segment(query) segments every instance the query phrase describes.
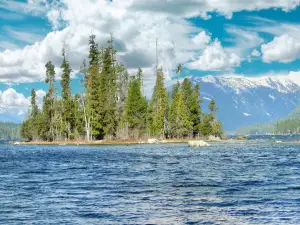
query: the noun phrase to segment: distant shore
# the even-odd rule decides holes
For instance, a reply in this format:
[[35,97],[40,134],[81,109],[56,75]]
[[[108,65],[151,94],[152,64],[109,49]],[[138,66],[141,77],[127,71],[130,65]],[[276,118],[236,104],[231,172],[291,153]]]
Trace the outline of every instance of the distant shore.
[[[8,144],[29,145],[124,145],[145,144],[159,144],[184,143],[188,143],[189,141],[193,141],[196,139],[167,139],[165,140],[157,140],[157,142],[150,143],[148,140],[100,140],[90,141],[80,140],[60,141],[54,141],[50,142],[46,141],[40,141],[20,142],[11,142]],[[212,142],[216,142],[216,140],[205,140],[203,141]],[[225,140],[218,140],[221,141],[227,141]]]

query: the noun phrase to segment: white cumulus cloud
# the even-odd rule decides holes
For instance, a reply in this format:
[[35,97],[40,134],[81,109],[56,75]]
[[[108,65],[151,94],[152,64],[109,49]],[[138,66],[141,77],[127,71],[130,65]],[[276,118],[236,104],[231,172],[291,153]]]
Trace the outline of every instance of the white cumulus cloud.
[[300,39],[295,38],[290,36],[286,34],[285,34],[278,37],[276,37],[270,42],[261,46],[261,49],[263,61],[269,63],[274,61],[278,61],[284,63],[286,63],[291,62],[300,57]]
[[[8,89],[4,91],[0,91],[0,114],[7,114],[11,116],[19,117],[23,118],[26,114],[28,110],[28,107],[30,103],[30,95],[29,97],[25,97],[22,93],[17,92],[16,90],[12,88],[8,88]],[[44,97],[46,93],[42,90],[38,90],[36,91],[37,101],[38,105],[41,106]]]
[[[215,12],[230,18],[232,13],[244,10],[248,11],[273,8],[278,8],[288,11],[293,9],[300,4],[300,0],[263,0],[244,1],[220,0],[155,0],[151,1],[145,0],[116,0],[112,1],[100,0],[96,1],[92,0],[50,0],[28,0],[27,3],[11,1],[0,2],[0,8],[23,14],[46,15],[54,30],[49,33],[40,41],[20,49],[10,49],[0,52],[0,82],[7,82],[11,83],[41,81],[45,76],[45,65],[48,60],[52,60],[56,67],[57,74],[60,74],[61,48],[66,48],[73,71],[77,71],[88,52],[88,38],[92,33],[97,35],[97,41],[100,45],[105,45],[108,38],[113,33],[121,61],[128,67],[133,70],[140,66],[146,71],[152,71],[147,73],[146,79],[153,84],[155,77],[152,69],[155,63],[155,39],[159,39],[159,60],[165,69],[167,80],[173,75],[172,69],[179,63],[185,63],[192,60],[189,66],[201,70],[227,70],[239,66],[241,59],[238,52],[230,52],[230,49],[224,49],[218,41],[209,45],[210,36],[200,28],[187,21],[186,18],[197,17],[210,18],[209,12]],[[251,46],[261,41],[259,37],[252,38],[256,34],[243,33],[243,43],[248,43],[252,39]],[[195,54],[204,49],[203,53],[198,60],[194,60]],[[27,42],[33,37],[26,37]],[[0,44],[3,48],[7,43]]]
[[189,69],[207,71],[212,71],[229,70],[240,65],[241,59],[239,56],[233,53],[228,53],[222,46],[220,42],[221,41],[216,40],[207,46],[200,57],[195,60],[191,62],[186,64],[186,65]]
[[256,57],[262,56],[261,55],[261,53],[256,49],[254,49],[251,54],[251,56]]

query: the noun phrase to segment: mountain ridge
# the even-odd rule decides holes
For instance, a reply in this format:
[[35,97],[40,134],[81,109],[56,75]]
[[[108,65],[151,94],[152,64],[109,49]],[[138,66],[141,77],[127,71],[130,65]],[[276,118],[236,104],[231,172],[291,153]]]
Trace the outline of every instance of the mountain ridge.
[[254,77],[232,76],[216,76],[192,77],[191,79],[193,83],[200,85],[201,96],[204,101],[204,110],[211,99],[215,99],[219,108],[218,115],[224,126],[225,131],[235,131],[240,127],[260,123],[266,123],[281,118],[285,116],[298,106],[300,105],[300,74],[295,72],[285,76],[268,76]]
[[242,128],[237,129],[236,133],[239,134],[245,135],[246,134],[258,134],[275,133],[276,131],[276,125],[279,123],[284,122],[289,120],[293,120],[297,119],[300,120],[300,106],[294,109],[294,110],[284,117],[277,120],[272,121],[268,123],[256,124],[245,127],[240,127]]

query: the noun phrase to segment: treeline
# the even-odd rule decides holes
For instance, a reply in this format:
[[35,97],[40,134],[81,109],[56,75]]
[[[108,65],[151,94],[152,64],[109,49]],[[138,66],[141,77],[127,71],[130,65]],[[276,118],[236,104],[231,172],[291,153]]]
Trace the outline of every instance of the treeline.
[[[61,65],[62,73],[60,82],[61,90],[61,97],[56,96],[57,88],[55,84],[55,68],[50,60],[46,65],[46,82],[48,86],[48,91],[43,101],[42,110],[37,106],[35,89],[31,93],[31,104],[27,119],[22,123],[21,135],[30,141],[35,140],[42,140],[47,141],[81,139],[89,140],[116,139],[137,139],[153,137],[158,138],[193,138],[211,135],[218,136],[222,134],[221,122],[216,119],[217,108],[214,99],[209,103],[210,114],[206,114],[202,112],[200,105],[200,94],[198,85],[193,86],[189,79],[184,79],[182,83],[177,82],[173,88],[172,93],[168,93],[164,83],[164,76],[162,68],[156,68],[156,81],[151,100],[146,99],[143,88],[143,71],[139,68],[136,76],[129,76],[126,68],[116,60],[117,52],[113,44],[113,37],[108,42],[107,47],[99,48],[95,40],[95,36],[91,35],[89,41],[89,51],[88,62],[84,61],[81,72],[84,76],[82,81],[85,88],[85,93],[79,93],[72,97],[70,82],[71,69],[64,48],[62,52],[63,61]],[[180,64],[177,69],[178,76],[181,72]]]
[[0,140],[16,140],[20,139],[20,124],[13,123],[7,122],[0,122]]
[[287,120],[281,121],[276,124],[275,129],[275,133],[284,134],[299,134],[300,132],[300,119],[289,119]]

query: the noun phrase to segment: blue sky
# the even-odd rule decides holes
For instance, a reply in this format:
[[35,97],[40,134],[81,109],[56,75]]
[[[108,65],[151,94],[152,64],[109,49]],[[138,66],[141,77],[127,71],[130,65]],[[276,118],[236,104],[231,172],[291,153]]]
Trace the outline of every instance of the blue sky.
[[67,55],[74,71],[72,85],[73,94],[83,90],[80,81],[81,77],[77,73],[82,61],[87,57],[88,49],[87,43],[90,33],[96,34],[99,45],[104,45],[110,34],[113,33],[119,50],[119,60],[128,67],[129,73],[134,74],[139,66],[143,68],[145,75],[146,92],[150,93],[155,79],[153,69],[155,62],[155,39],[159,40],[159,60],[164,69],[167,83],[171,83],[174,78],[174,69],[179,62],[185,66],[183,76],[228,75],[257,76],[272,76],[288,74],[292,71],[299,72],[300,63],[300,0],[273,0],[266,2],[261,0],[245,1],[247,2],[225,0],[221,1],[197,0],[192,1],[176,0],[154,0],[150,2],[145,0],[110,1],[102,0],[89,0],[85,1],[75,0],[1,0],[0,7],[0,120],[6,119],[8,114],[20,120],[24,118],[28,106],[30,90],[34,88],[39,91],[41,100],[48,86],[43,82],[45,75],[44,65],[49,60],[53,61],[56,67],[58,86],[59,82],[61,57],[60,52],[64,46],[67,50]]

